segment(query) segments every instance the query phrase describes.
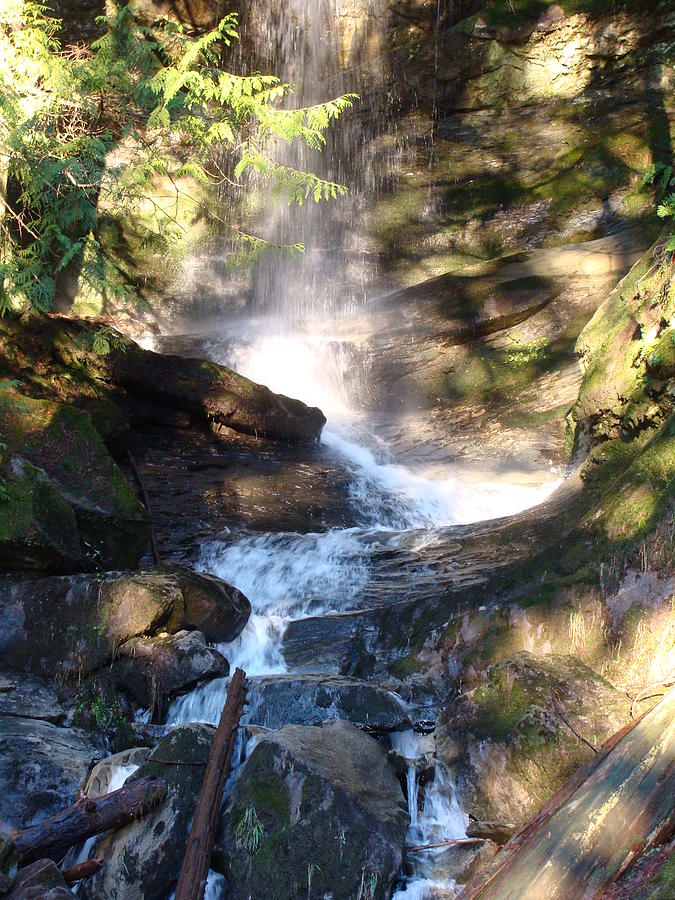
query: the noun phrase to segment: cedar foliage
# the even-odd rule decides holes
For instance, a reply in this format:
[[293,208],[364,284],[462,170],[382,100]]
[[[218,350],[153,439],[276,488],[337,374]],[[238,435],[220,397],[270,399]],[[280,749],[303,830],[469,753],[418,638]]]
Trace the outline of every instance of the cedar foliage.
[[[286,108],[294,87],[271,75],[239,76],[223,70],[221,63],[230,44],[238,38],[236,15],[228,15],[210,32],[196,38],[169,20],[149,28],[139,23],[129,5],[100,20],[106,33],[90,47],[60,47],[58,22],[44,5],[33,0],[5,0],[0,5],[0,313],[28,305],[43,312],[52,308],[59,272],[75,264],[85,284],[109,297],[127,298],[130,284],[106,255],[101,236],[121,218],[153,202],[153,180],[167,177],[179,192],[178,181],[199,185],[220,184],[243,191],[261,180],[273,184],[275,191],[293,203],[334,199],[346,193],[345,187],[274,162],[274,143],[299,141],[318,150],[325,144],[325,131],[356,98],[350,94],[303,110]],[[293,254],[303,250],[302,244],[274,245],[219,218],[219,225],[231,234],[231,263],[251,263],[270,248]],[[142,222],[144,249],[153,254],[168,255],[181,227],[168,210],[156,205],[155,214]],[[133,151],[116,164],[113,151],[122,144]]]

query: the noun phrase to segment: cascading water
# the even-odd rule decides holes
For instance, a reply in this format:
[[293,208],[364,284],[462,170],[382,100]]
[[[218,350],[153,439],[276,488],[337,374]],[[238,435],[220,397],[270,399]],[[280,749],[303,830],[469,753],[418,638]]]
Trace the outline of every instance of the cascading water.
[[[329,420],[321,438],[324,449],[349,476],[353,527],[310,534],[237,532],[202,546],[198,567],[235,585],[249,597],[254,613],[239,639],[220,648],[233,668],[240,665],[250,676],[286,672],[282,639],[290,621],[358,608],[378,576],[372,563],[376,552],[405,547],[408,553],[442,538],[441,528],[515,513],[542,501],[559,483],[553,472],[542,472],[539,484],[526,486],[487,481],[468,483],[447,465],[443,473],[397,460],[358,400],[358,389],[368,375],[349,323],[368,316],[364,298],[383,284],[368,253],[359,220],[364,202],[378,187],[371,139],[389,126],[376,90],[384,84],[382,73],[369,71],[367,58],[358,59],[358,47],[367,49],[373,36],[364,31],[346,35],[339,30],[346,0],[291,0],[278,4],[253,0],[242,24],[243,44],[266,48],[254,66],[296,83],[295,104],[310,105],[350,89],[367,94],[367,128],[358,112],[330,139],[324,156],[282,148],[282,162],[319,171],[323,177],[349,184],[353,192],[348,200],[293,209],[277,206],[266,209],[266,224],[275,240],[304,240],[308,252],[300,259],[270,256],[255,271],[249,313],[203,335],[204,353],[277,391],[321,407]],[[411,818],[410,840],[423,843],[463,836],[466,822],[445,772],[438,766],[433,782],[427,786],[420,811],[414,734],[398,752],[408,759],[407,791]],[[226,680],[215,680],[174,702],[168,718],[171,723],[194,721],[217,722],[225,700]],[[441,881],[432,853],[422,854],[413,875],[396,896],[422,900]],[[384,20],[386,4],[378,0],[359,0],[356,6],[377,11],[367,19],[371,29]],[[344,67],[347,46],[353,68]],[[210,887],[212,897],[219,896],[216,881]]]

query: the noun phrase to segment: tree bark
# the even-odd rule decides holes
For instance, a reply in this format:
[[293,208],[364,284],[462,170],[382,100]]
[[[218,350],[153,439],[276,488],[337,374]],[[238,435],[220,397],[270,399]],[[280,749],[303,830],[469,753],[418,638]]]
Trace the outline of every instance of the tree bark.
[[27,829],[13,833],[12,838],[24,865],[42,858],[49,858],[56,861],[60,860],[70,847],[91,836],[110,830],[117,829],[145,815],[166,797],[167,785],[163,779],[147,776],[98,799],[84,798],[69,808]]
[[237,668],[229,686],[226,703],[216,732],[199,799],[194,816],[182,868],[174,900],[203,900],[223,791],[230,767],[237,729],[246,697],[245,673]]
[[606,887],[620,877],[643,852],[670,838],[675,831],[675,690],[671,690],[658,705],[608,741],[592,762],[581,768],[538,814],[495,858],[492,864],[462,891],[458,900],[507,900],[512,897],[521,900],[573,900],[602,896]]

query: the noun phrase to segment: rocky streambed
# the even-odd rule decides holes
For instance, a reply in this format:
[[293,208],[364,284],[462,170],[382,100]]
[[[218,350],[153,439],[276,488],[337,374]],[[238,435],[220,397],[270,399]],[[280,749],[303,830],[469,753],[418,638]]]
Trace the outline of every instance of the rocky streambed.
[[[601,863],[609,897],[672,898],[673,694],[662,701],[675,665],[673,480],[675,457],[672,259],[665,252],[642,176],[650,163],[672,156],[672,10],[667,2],[635,5],[399,2],[316,3],[341,40],[330,47],[331,28],[305,28],[316,4],[291,0],[291,17],[260,0],[242,9],[243,59],[264,35],[264,49],[245,61],[296,81],[303,103],[338,85],[363,94],[356,122],[327,147],[325,176],[357,185],[326,223],[312,206],[295,223],[309,238],[304,264],[283,268],[274,261],[234,280],[199,220],[183,215],[190,266],[181,284],[169,284],[172,267],[151,262],[133,223],[122,222],[105,237],[107,255],[134,278],[165,333],[79,291],[64,316],[5,315],[0,324],[0,605],[0,895],[165,900],[173,891],[230,673],[239,665],[249,673],[248,698],[212,855],[207,897],[411,900],[488,896],[577,897],[590,887]],[[43,821],[81,796],[98,798],[149,775],[166,781],[166,796],[145,816],[50,859],[22,865],[5,834]],[[603,742],[655,707],[632,732],[621,767],[604,758]],[[191,29],[211,23],[212,4],[161,4]],[[64,2],[64,35],[89,39],[84,14]],[[86,859],[103,860],[97,873],[69,886],[60,871]],[[95,333],[112,322],[137,335],[143,346],[110,329],[108,355],[95,352]],[[659,821],[640,835],[642,795]],[[183,208],[175,186],[159,181],[156,194]],[[158,4],[140,3],[149,25]],[[267,209],[281,233],[289,221]],[[554,815],[526,824],[556,802]]]
[[[73,340],[73,322],[53,318],[39,345],[27,324],[4,320],[7,355],[27,391],[8,390],[0,410],[9,439],[3,469],[12,504],[0,507],[4,574],[0,591],[0,770],[4,787],[0,817],[8,828],[24,828],[69,805],[80,791],[93,798],[151,774],[167,781],[167,799],[141,820],[73,849],[71,859],[100,858],[103,866],[77,890],[89,898],[169,897],[181,867],[187,831],[231,672],[239,664],[249,673],[248,701],[213,853],[208,896],[450,897],[479,874],[503,845],[604,743],[650,701],[642,686],[665,680],[672,651],[672,561],[670,361],[650,348],[670,346],[667,300],[648,253],[610,295],[581,336],[585,370],[566,424],[579,461],[574,471],[551,470],[549,460],[565,459],[559,409],[569,403],[570,379],[552,377],[500,450],[497,423],[517,416],[521,395],[506,391],[474,402],[486,412],[447,429],[448,440],[435,445],[416,425],[425,416],[437,434],[446,419],[425,413],[423,395],[396,417],[367,395],[345,416],[344,396],[328,389],[328,423],[318,444],[322,413],[263,390],[213,363],[192,362],[198,353],[223,362],[232,354],[256,376],[256,334],[234,348],[230,338],[171,339],[188,356],[160,356],[131,345],[103,362]],[[428,341],[438,342],[447,327],[448,361],[458,349],[487,347],[524,329],[554,328],[556,297],[578,298],[588,315],[618,271],[611,242],[576,249],[575,260],[606,254],[607,264],[549,288],[523,311],[521,291],[504,294],[488,272],[467,272],[484,286],[486,324],[469,340],[453,323],[453,308],[432,309],[410,370],[423,377]],[[70,895],[54,864],[22,868],[9,897]],[[380,377],[368,358],[383,360],[384,327],[351,343],[320,337],[319,359],[337,350]],[[628,361],[624,395],[616,402],[598,373],[617,364],[626,306],[641,329]],[[149,516],[137,499],[125,449],[130,449],[152,514],[162,565],[148,557]],[[393,351],[407,340],[402,296],[395,294],[373,318],[390,308],[399,324],[384,341]],[[9,849],[5,869],[7,887],[15,874]],[[512,378],[513,361],[503,357],[501,373]],[[176,380],[161,377],[178,365]]]

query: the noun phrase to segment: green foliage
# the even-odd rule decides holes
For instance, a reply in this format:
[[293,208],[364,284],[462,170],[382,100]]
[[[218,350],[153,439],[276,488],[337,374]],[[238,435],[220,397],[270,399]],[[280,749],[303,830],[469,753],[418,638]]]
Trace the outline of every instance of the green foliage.
[[245,810],[235,829],[235,832],[238,840],[249,855],[252,856],[257,852],[265,836],[265,829],[257,814],[255,807],[249,805]]
[[665,249],[670,252],[675,251],[675,177],[673,177],[673,167],[662,162],[656,162],[649,167],[643,178],[643,186],[654,186],[657,204],[657,214],[660,218],[669,219],[670,223],[671,234],[666,243]]
[[103,327],[92,334],[92,349],[94,353],[100,356],[105,356],[113,349],[119,350],[123,352],[127,351],[127,344],[124,338],[116,331],[109,327]]
[[73,715],[73,725],[78,726],[90,727],[94,726],[100,730],[104,730],[114,725],[124,724],[125,718],[118,697],[111,694],[95,681],[87,687],[80,691]]
[[[155,208],[145,228],[144,245],[152,254],[167,255],[182,227],[169,208],[159,207],[152,193],[157,179],[169,180],[177,195],[186,193],[185,185],[228,184],[239,190],[259,180],[271,182],[278,193],[295,203],[333,199],[345,194],[345,187],[274,162],[274,144],[298,140],[317,150],[325,145],[325,131],[354,100],[353,94],[300,110],[279,107],[294,88],[271,75],[240,76],[221,70],[222,54],[238,36],[236,15],[227,15],[213,31],[194,39],[183,27],[167,21],[151,29],[139,24],[128,5],[100,21],[107,31],[91,48],[62,51],[58,41],[59,22],[36,0],[6,0],[0,6],[0,210],[0,313],[27,303],[40,311],[51,308],[59,272],[76,265],[84,285],[109,297],[127,298],[130,286],[103,250],[102,232],[127,215],[140,222],[139,208]],[[221,221],[232,236],[232,262],[251,263],[274,245]],[[302,251],[302,244],[283,248],[291,255]],[[109,338],[100,337],[100,348],[110,347]]]

